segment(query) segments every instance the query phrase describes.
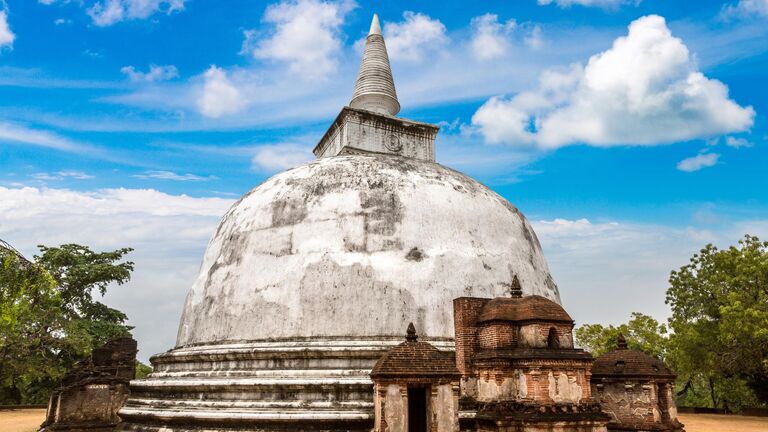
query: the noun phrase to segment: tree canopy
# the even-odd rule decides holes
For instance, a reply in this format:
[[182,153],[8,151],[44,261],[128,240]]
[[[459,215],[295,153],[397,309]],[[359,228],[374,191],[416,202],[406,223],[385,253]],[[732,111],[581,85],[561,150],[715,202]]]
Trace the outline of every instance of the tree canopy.
[[41,256],[35,256],[33,262],[28,261],[11,249],[0,247],[0,365],[0,403],[43,403],[66,371],[77,361],[89,355],[92,349],[114,337],[128,335],[131,328],[125,324],[127,318],[125,314],[93,299],[94,289],[104,296],[110,284],[124,284],[130,279],[133,263],[121,260],[131,249],[126,248],[111,252],[93,252],[87,247],[68,243],[56,248],[40,246]]
[[737,245],[721,250],[710,244],[692,257],[689,263],[671,273],[666,298],[672,313],[667,326],[659,324],[654,318],[635,312],[629,322],[618,326],[594,324],[585,324],[575,330],[576,343],[597,356],[615,348],[618,333],[624,333],[630,348],[639,349],[665,360],[678,374],[678,404],[686,406],[704,406],[737,410],[744,406],[768,405],[768,242],[761,242],[757,237],[745,236]]
[[[669,321],[673,334],[670,341],[674,354],[674,360],[683,380],[708,382],[713,404],[727,406],[730,392],[731,403],[743,393],[745,385],[762,404],[768,403],[768,242],[761,242],[757,237],[745,236],[738,245],[721,250],[709,244],[691,258],[690,263],[671,273],[666,299],[672,310],[672,316]],[[728,385],[721,385],[721,398],[716,394],[717,384],[728,380]]]

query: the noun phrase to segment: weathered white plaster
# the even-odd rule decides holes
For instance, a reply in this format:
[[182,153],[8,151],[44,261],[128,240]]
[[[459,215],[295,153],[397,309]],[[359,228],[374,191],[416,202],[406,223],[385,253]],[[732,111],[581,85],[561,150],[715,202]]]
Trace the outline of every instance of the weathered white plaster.
[[519,370],[518,372],[517,370],[518,378],[518,394],[520,398],[526,398],[528,395],[527,380],[526,376],[524,372]]
[[462,296],[495,297],[508,295],[510,281],[517,274],[526,294],[539,294],[559,302],[559,295],[531,226],[514,206],[473,179],[437,164],[393,156],[354,155],[323,158],[275,176],[248,193],[226,213],[209,244],[199,274],[188,295],[176,346],[202,343],[321,336],[342,337],[349,341],[367,337],[402,335],[404,322],[413,321],[427,340],[453,337],[452,299]]
[[[522,398],[527,396],[528,392],[528,387],[525,381],[525,377],[521,372],[517,372],[520,374],[517,378],[513,377],[504,378],[501,382],[491,379],[480,378],[477,382],[477,400],[484,401],[505,400]],[[521,388],[520,385],[521,381],[525,387]]]
[[400,106],[398,101],[384,39],[381,33],[378,16],[374,14],[370,30],[366,40],[363,56],[350,106],[393,116],[399,112]]
[[548,372],[549,395],[552,400],[557,403],[569,402],[570,403],[577,403],[581,401],[583,392],[575,377],[569,377],[565,372],[560,372],[556,379],[552,371]]
[[437,426],[437,432],[454,432],[458,431],[457,410],[458,412],[458,397],[454,395],[453,389],[451,384],[444,384],[437,387],[437,394],[433,401],[433,405],[432,410],[435,416],[435,423]]
[[388,384],[385,400],[384,418],[387,424],[387,432],[407,432],[407,408],[403,397],[400,390],[400,385],[396,384]]
[[519,344],[524,347],[541,348],[546,347],[547,343],[546,338],[542,335],[539,324],[528,324],[520,327],[519,334]]

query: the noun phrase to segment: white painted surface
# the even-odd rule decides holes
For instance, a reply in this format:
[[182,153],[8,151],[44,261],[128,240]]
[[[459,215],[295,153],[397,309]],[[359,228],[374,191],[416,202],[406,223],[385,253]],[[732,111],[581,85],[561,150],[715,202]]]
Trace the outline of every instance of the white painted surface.
[[353,155],[320,159],[273,177],[247,194],[227,212],[207,248],[199,275],[188,294],[176,346],[202,343],[323,336],[338,337],[348,340],[381,336],[402,336],[406,324],[412,320],[425,339],[453,338],[452,299],[462,296],[494,297],[507,295],[513,275],[519,276],[525,294],[538,294],[559,302],[559,295],[531,226],[514,206],[486,187],[459,173],[434,163],[392,156]]
[[400,386],[396,384],[388,384],[385,400],[385,420],[387,424],[387,432],[407,432],[407,416],[406,418],[407,409],[400,390]]

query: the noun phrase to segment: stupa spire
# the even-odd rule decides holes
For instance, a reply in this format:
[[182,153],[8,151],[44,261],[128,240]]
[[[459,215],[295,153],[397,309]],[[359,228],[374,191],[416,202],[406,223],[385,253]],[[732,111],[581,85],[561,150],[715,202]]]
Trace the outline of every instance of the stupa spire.
[[400,109],[385,43],[381,32],[381,28],[377,14],[374,14],[369,33],[367,37],[363,57],[358,74],[350,107],[361,109],[392,116],[396,115]]

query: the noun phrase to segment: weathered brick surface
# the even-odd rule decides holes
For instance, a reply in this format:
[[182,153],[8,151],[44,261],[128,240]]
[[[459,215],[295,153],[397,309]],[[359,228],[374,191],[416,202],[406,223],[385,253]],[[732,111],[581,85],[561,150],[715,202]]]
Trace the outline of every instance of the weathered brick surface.
[[618,348],[598,358],[593,366],[591,385],[594,396],[600,403],[604,412],[610,416],[609,430],[640,431],[682,431],[683,425],[678,422],[673,392],[675,375],[661,360],[637,350],[628,349],[622,336]]
[[135,377],[136,341],[131,338],[117,338],[98,348],[94,349],[91,358],[78,363],[62,380],[62,386],[53,393],[50,399],[45,422],[41,426],[41,431],[112,431],[120,421],[117,412],[125,402],[129,394],[129,381]]
[[456,365],[462,376],[469,376],[472,372],[472,358],[478,346],[477,334],[479,330],[476,326],[477,320],[481,312],[483,307],[490,299],[482,298],[462,297],[453,300],[454,314],[455,339]]
[[427,430],[431,432],[458,432],[459,372],[452,357],[438,350],[429,343],[417,341],[415,329],[411,323],[406,341],[388,351],[377,362],[370,374],[375,386],[374,403],[376,432],[407,432],[410,412],[409,397],[409,389],[426,389],[426,411],[422,413],[427,418]]
[[395,347],[389,351],[377,361],[371,372],[371,378],[422,376],[445,376],[458,378],[459,372],[456,367],[454,359],[447,354],[441,352],[429,343],[414,341],[406,341]]
[[560,322],[572,323],[573,321],[569,314],[558,304],[544,297],[536,295],[532,295],[522,297],[496,298],[489,301],[484,307],[478,319],[479,323],[497,320],[514,322],[533,321]]

